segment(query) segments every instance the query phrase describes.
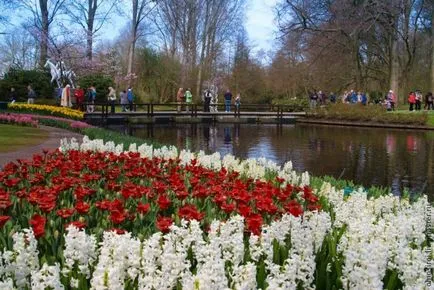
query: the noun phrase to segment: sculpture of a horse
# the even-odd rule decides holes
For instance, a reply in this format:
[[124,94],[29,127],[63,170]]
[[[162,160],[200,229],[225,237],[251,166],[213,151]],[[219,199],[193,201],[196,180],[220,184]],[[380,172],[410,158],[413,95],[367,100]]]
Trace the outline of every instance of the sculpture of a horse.
[[70,84],[72,88],[75,88],[74,84],[74,80],[76,77],[75,73],[71,70],[66,70],[68,71],[63,71],[63,76],[67,79]]
[[49,60],[47,60],[44,66],[45,67],[49,67],[50,69],[51,79],[50,83],[51,83],[55,80],[59,88],[61,87],[60,78],[60,71],[57,69],[55,64],[54,64]]

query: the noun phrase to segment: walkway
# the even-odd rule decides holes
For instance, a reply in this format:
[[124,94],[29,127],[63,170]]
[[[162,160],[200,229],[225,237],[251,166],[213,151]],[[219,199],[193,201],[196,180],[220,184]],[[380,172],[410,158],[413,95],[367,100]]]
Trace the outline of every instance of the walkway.
[[64,138],[75,138],[81,142],[83,136],[81,134],[75,133],[66,130],[50,127],[44,126],[40,126],[40,128],[49,132],[49,138],[44,142],[38,145],[29,147],[25,147],[20,150],[16,151],[8,152],[4,153],[0,153],[0,169],[6,164],[12,161],[16,161],[18,159],[31,159],[34,154],[42,153],[43,149],[53,150],[59,148],[60,144],[60,140]]

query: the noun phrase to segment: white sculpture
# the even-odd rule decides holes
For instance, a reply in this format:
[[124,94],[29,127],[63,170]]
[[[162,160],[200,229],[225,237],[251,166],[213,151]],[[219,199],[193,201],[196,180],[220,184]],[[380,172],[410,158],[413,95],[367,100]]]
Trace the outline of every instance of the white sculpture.
[[75,87],[74,84],[74,80],[76,77],[75,73],[71,70],[68,70],[63,72],[64,76],[69,82],[71,86],[74,90]]
[[45,67],[49,67],[50,69],[51,79],[50,83],[51,83],[55,80],[59,89],[60,88],[62,87],[62,78],[67,80],[71,87],[75,88],[74,84],[74,80],[76,77],[75,73],[71,70],[67,70],[65,65],[63,61],[58,62],[55,64],[53,63],[49,60],[47,60],[44,66]]
[[218,87],[214,85],[210,85],[208,89],[209,89],[211,93],[210,108],[210,112],[218,112],[217,104],[218,102]]
[[49,67],[50,69],[51,79],[50,83],[51,83],[55,80],[59,89],[61,86],[60,79],[61,79],[60,75],[60,71],[57,69],[56,65],[55,65],[49,60],[47,60],[44,66],[45,67]]

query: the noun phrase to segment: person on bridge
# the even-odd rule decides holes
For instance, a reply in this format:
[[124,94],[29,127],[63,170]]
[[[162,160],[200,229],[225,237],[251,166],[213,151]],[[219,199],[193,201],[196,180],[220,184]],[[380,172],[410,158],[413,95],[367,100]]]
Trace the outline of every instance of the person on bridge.
[[130,111],[133,111],[133,107],[134,95],[131,87],[128,88],[127,97],[130,109]]
[[240,107],[241,103],[240,98],[240,94],[239,92],[236,96],[235,101],[235,110],[238,114],[240,111]]
[[188,88],[185,93],[186,109],[187,114],[189,111],[190,104],[192,103],[192,94],[190,88]]
[[93,113],[95,110],[95,105],[94,105],[96,98],[96,89],[94,85],[91,85],[88,89],[87,96],[89,105],[87,105],[87,112],[89,113]]
[[68,83],[63,90],[61,100],[61,106],[64,107],[72,107],[71,96],[70,86]]
[[181,111],[182,104],[184,96],[184,93],[183,88],[179,88],[176,96],[177,106],[177,112],[180,113]]
[[74,91],[74,95],[76,100],[76,105],[78,109],[82,111],[83,110],[84,94],[84,90],[78,85]]
[[203,100],[204,102],[204,112],[210,112],[210,104],[212,96],[211,91],[208,89],[207,88],[204,92]]
[[232,95],[232,94],[228,88],[224,96],[225,102],[225,112],[230,112],[231,107]]
[[115,113],[115,106],[116,96],[116,92],[114,88],[110,87],[107,89],[109,90],[108,99],[109,103],[111,107],[111,112],[112,114]]
[[120,97],[120,101],[122,108],[122,112],[126,112],[128,109],[127,110],[128,101],[127,94],[125,90],[123,90],[122,92],[121,90]]

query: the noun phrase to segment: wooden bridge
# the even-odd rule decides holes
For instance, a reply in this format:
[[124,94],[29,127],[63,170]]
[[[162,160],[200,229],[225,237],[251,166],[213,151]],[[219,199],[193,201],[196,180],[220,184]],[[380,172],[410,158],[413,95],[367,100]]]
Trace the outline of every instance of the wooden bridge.
[[[210,112],[204,111],[203,104],[196,104],[192,103],[188,105],[185,103],[146,103],[127,105],[113,104],[114,112],[112,112],[112,105],[105,103],[97,103],[93,104],[87,103],[82,106],[86,112],[84,118],[91,123],[130,123],[163,123],[174,122],[187,123],[210,122],[258,123],[295,123],[295,119],[304,116],[306,112],[291,112],[292,106],[288,105],[254,104],[242,104],[238,109],[232,103],[230,112],[225,112],[225,104],[219,104],[210,105],[211,108],[217,108],[217,112]],[[93,105],[94,111],[89,112]]]

